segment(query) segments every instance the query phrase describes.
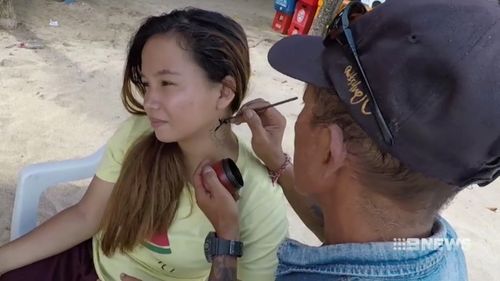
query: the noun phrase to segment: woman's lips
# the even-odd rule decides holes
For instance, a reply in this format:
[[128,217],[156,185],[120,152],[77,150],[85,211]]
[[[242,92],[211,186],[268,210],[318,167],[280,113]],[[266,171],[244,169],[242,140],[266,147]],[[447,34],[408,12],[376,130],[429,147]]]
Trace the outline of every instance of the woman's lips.
[[150,122],[152,127],[155,129],[167,123],[168,122],[160,119],[152,118],[150,118]]

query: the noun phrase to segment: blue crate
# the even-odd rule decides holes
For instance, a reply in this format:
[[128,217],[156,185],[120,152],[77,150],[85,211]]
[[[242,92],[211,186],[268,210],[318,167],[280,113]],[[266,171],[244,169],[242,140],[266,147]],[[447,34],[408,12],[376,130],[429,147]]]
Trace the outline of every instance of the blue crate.
[[297,0],[275,0],[275,10],[289,15],[293,15],[295,9],[296,1]]

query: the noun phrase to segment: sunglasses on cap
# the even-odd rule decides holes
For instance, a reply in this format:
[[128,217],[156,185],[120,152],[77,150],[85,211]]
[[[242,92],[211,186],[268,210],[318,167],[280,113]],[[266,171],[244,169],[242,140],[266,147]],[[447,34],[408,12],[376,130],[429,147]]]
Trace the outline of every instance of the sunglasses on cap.
[[371,101],[371,108],[377,124],[382,134],[384,140],[387,145],[393,145],[393,136],[385,120],[376,100],[361,62],[357,50],[357,48],[353,34],[350,28],[350,18],[353,16],[366,14],[367,10],[366,7],[360,2],[351,2],[337,15],[328,27],[326,35],[323,41],[325,47],[331,46],[333,44],[339,44],[346,50],[350,52],[356,62],[359,73],[361,73],[362,79],[368,92],[368,96]]

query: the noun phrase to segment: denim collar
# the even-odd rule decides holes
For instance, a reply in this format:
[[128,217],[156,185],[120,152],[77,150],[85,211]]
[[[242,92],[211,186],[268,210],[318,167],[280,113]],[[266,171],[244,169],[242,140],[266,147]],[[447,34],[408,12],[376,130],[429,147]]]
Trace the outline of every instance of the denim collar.
[[[434,270],[446,255],[446,251],[450,249],[444,244],[431,249],[406,251],[395,249],[395,242],[352,243],[329,245],[318,247],[307,246],[293,240],[287,240],[281,246],[278,252],[280,263],[277,274],[290,272],[298,269],[312,273],[328,273],[342,275],[363,277],[394,276],[402,276],[421,275]],[[456,234],[448,223],[439,216],[433,227],[431,238],[436,239],[455,238]]]

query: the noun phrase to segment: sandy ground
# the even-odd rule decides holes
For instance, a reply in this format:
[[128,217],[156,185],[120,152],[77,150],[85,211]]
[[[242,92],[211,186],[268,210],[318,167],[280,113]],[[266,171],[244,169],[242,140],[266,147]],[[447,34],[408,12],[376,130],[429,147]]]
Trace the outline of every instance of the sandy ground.
[[[274,101],[293,96],[300,96],[303,89],[302,84],[281,75],[268,66],[266,58],[268,48],[281,37],[269,29],[273,15],[272,0],[207,0],[203,1],[157,0],[134,1],[130,0],[87,0],[68,5],[50,0],[15,0],[14,4],[21,24],[17,30],[8,32],[0,30],[0,245],[9,240],[10,222],[17,174],[22,167],[31,163],[65,159],[85,156],[103,145],[119,123],[127,117],[121,105],[119,91],[126,47],[129,37],[144,17],[181,7],[194,6],[221,11],[239,21],[246,29],[251,48],[253,75],[248,99],[259,97]],[[444,212],[445,217],[454,225],[462,238],[471,239],[466,254],[471,280],[500,280],[500,211],[494,212],[488,208],[500,208],[500,181],[486,188],[475,188],[464,191]],[[83,193],[87,182],[79,182],[61,186],[50,191],[42,199],[40,213],[43,219],[76,202]],[[300,102],[280,107],[289,120],[285,145],[286,151],[293,152],[293,123],[299,111]],[[291,236],[301,241],[313,244],[319,243],[290,210]],[[6,48],[14,44],[33,40],[44,45],[44,49],[34,50],[14,47]],[[49,27],[49,20],[58,20],[59,27]],[[250,136],[247,129],[237,128],[242,135]]]

